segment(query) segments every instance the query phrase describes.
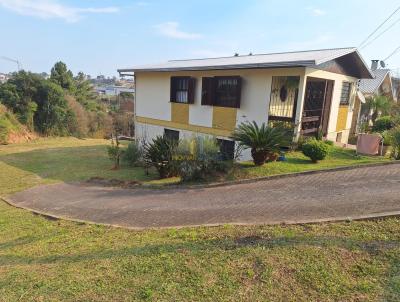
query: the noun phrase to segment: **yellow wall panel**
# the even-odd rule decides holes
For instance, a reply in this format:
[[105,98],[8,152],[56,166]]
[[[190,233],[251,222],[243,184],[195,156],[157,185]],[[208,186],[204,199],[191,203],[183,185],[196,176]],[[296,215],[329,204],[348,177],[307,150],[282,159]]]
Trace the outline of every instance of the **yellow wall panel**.
[[213,112],[212,127],[216,129],[220,129],[232,131],[235,129],[236,125],[237,113],[237,109],[235,108],[217,107],[213,107]]
[[337,123],[336,131],[338,132],[346,129],[346,128],[349,106],[347,105],[343,106],[340,106],[339,109]]
[[181,130],[191,131],[195,133],[201,133],[211,135],[213,136],[230,137],[232,133],[232,131],[225,130],[221,129],[216,129],[209,127],[199,126],[179,123],[168,121],[137,116],[136,118],[136,122],[144,124],[152,125]]
[[187,104],[175,103],[171,102],[171,118],[172,122],[182,124],[189,124],[189,104]]

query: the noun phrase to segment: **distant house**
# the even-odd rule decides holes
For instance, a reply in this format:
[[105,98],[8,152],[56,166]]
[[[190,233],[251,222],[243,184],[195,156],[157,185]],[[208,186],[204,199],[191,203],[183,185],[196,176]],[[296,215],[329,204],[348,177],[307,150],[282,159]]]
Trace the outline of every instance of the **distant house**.
[[10,77],[6,74],[2,73],[0,73],[0,83],[4,83],[7,82]]
[[392,82],[394,95],[394,99],[397,103],[400,99],[400,78],[396,77],[392,77]]
[[[230,138],[232,132],[238,124],[248,121],[264,122],[279,121],[289,122],[295,125],[295,136],[311,136],[321,133],[328,139],[346,143],[350,134],[357,83],[359,79],[373,79],[372,75],[356,48],[330,49],[204,59],[170,61],[162,64],[139,66],[118,70],[120,74],[134,72],[136,87],[136,100],[135,117],[137,136],[151,139],[158,135],[166,135],[176,139],[196,135],[216,136],[225,152],[234,153],[235,145]],[[241,159],[249,159],[250,155],[248,151]]]
[[95,86],[94,88],[95,90],[99,95],[116,96],[120,95],[122,93],[130,93],[134,94],[135,90],[132,88],[125,87],[123,86],[108,85],[106,86]]
[[359,95],[356,99],[353,114],[351,131],[351,135],[357,134],[359,125],[368,118],[367,117],[370,113],[363,105],[365,99],[375,96],[386,96],[391,99],[396,100],[395,90],[392,79],[390,69],[378,69],[379,60],[372,60],[371,68],[370,72],[374,75],[372,79],[361,79],[359,82],[359,90],[362,95]]

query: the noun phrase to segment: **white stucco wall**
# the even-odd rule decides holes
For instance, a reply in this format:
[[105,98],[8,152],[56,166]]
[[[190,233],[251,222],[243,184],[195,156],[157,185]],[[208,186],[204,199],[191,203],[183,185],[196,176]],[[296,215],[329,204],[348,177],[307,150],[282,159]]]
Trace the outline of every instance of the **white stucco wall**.
[[282,68],[280,69],[259,69],[208,71],[157,72],[140,72],[136,73],[136,112],[137,116],[165,120],[169,121],[171,119],[170,91],[170,78],[173,76],[190,76],[196,78],[195,101],[189,108],[189,123],[193,125],[212,127],[212,106],[201,106],[201,89],[202,77],[225,76],[242,76],[242,84],[241,107],[237,112],[237,125],[246,120],[260,123],[268,121],[268,111],[272,80],[272,76],[304,76],[305,68]]

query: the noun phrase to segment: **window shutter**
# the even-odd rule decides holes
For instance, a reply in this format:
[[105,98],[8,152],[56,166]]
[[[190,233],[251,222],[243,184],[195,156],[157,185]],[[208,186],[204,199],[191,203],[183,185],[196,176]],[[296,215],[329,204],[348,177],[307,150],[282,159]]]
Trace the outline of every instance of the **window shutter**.
[[241,77],[237,76],[239,77],[236,77],[237,81],[236,91],[235,91],[236,93],[235,108],[240,108],[241,98],[241,93],[242,81]]
[[202,80],[202,90],[201,101],[201,105],[213,105],[214,98],[215,94],[215,81],[213,77],[203,77]]
[[170,86],[170,102],[175,102],[176,97],[177,83],[177,78],[175,77],[171,77]]
[[195,94],[195,89],[196,79],[191,77],[188,81],[188,103],[190,104],[194,104]]

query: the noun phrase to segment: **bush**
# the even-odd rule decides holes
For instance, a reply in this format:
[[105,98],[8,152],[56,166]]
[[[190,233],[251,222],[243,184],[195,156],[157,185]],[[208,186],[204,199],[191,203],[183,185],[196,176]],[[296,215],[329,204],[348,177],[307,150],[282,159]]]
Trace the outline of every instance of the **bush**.
[[178,175],[176,174],[176,162],[174,162],[173,157],[178,144],[177,142],[170,140],[162,136],[158,136],[154,138],[150,144],[145,145],[144,150],[144,160],[147,165],[154,166],[157,170],[159,174],[160,178],[166,178]]
[[389,130],[393,128],[394,126],[394,122],[391,116],[384,116],[379,118],[375,121],[375,122],[372,128],[372,131],[375,132],[381,133],[385,131],[385,130]]
[[136,141],[129,143],[129,144],[127,148],[124,152],[124,154],[123,159],[131,166],[135,166],[139,165],[142,160],[143,152],[143,151],[140,145],[137,141]]
[[389,142],[393,149],[392,150],[392,157],[397,160],[400,160],[400,126],[394,128],[389,131],[387,136],[389,140]]
[[120,159],[123,154],[123,150],[120,148],[120,144],[118,140],[116,139],[114,143],[114,139],[112,139],[111,142],[111,146],[108,146],[107,149],[108,155],[110,159],[110,160],[114,162],[114,169],[119,169],[120,163]]
[[330,146],[334,146],[334,142],[330,140],[324,140],[324,143]]
[[174,155],[174,159],[177,163],[178,173],[182,180],[183,181],[206,179],[208,176],[213,175],[218,171],[222,170],[223,168],[218,159],[219,157],[219,147],[216,140],[212,138],[195,137],[190,139],[181,140]]
[[76,99],[71,96],[66,96],[67,103],[71,113],[71,118],[69,119],[67,127],[70,134],[80,138],[88,136],[89,127],[88,129],[89,120],[87,112],[81,104],[76,101]]
[[303,144],[302,149],[303,154],[311,159],[314,163],[318,162],[318,160],[323,160],[327,155],[329,151],[329,145],[323,142],[324,141],[319,141],[315,139],[311,139],[309,140]]

